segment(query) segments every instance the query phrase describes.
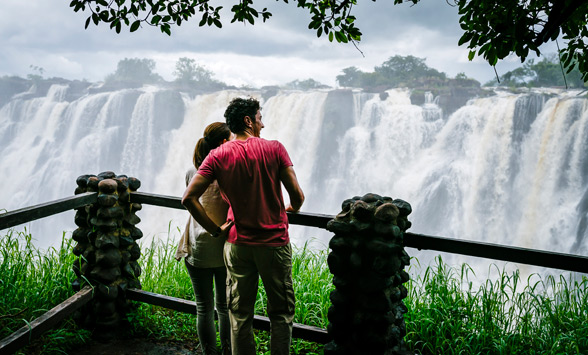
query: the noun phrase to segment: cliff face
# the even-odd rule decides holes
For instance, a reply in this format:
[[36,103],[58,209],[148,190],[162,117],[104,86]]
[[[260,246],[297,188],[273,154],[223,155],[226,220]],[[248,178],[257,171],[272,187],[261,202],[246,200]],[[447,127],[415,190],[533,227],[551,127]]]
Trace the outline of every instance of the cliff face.
[[61,78],[56,78],[32,80],[16,77],[2,77],[0,80],[0,108],[18,94],[21,99],[28,99],[46,96],[48,91],[52,85],[67,85],[69,87],[64,99],[69,102],[73,101],[88,93],[88,89],[94,84],[86,81],[74,80],[73,81]]
[[4,106],[15,94],[26,92],[31,86],[31,82],[25,79],[17,77],[4,77],[0,79],[0,107]]
[[425,93],[430,91],[437,99],[436,103],[443,111],[443,116],[446,118],[461,107],[465,105],[469,100],[478,97],[485,97],[493,95],[492,91],[481,88],[480,83],[475,80],[465,78],[463,79],[457,79],[435,80],[424,81],[413,86],[411,96],[411,102],[415,105],[421,105],[425,103]]
[[436,104],[442,109],[444,118],[446,118],[463,106],[471,99],[478,97],[485,97],[494,94],[490,91],[479,87],[453,87],[435,88],[421,87],[412,90],[410,98],[412,104],[422,106],[425,102],[425,96],[426,92],[431,92],[437,99]]

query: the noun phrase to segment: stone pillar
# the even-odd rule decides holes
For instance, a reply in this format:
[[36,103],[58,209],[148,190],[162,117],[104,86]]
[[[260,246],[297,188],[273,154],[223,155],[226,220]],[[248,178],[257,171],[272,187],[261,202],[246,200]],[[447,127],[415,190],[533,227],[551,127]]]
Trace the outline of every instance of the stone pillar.
[[75,319],[83,326],[93,330],[96,337],[106,339],[114,337],[131,306],[131,302],[125,298],[126,288],[141,288],[139,278],[141,271],[138,261],[141,253],[140,248],[136,241],[144,235],[136,226],[141,220],[134,214],[143,207],[139,204],[130,202],[130,192],[135,191],[140,187],[140,180],[106,171],[97,175],[82,175],[76,180],[77,186],[75,194],[87,192],[98,192],[97,203],[76,209],[75,223],[78,227],[71,236],[77,243],[72,252],[77,256],[73,268],[77,278],[71,283],[75,291],[88,284],[94,287],[94,300],[77,312]]
[[407,218],[411,211],[411,205],[402,200],[371,194],[367,194],[362,197],[358,196],[344,201],[342,205],[342,211],[332,220],[328,222],[327,229],[335,234],[329,244],[331,251],[328,256],[328,265],[333,277],[334,290],[329,294],[332,304],[328,312],[329,323],[327,329],[332,341],[324,346],[325,355],[334,354],[406,354],[406,348],[403,338],[406,333],[404,318],[407,309],[402,301],[407,295],[407,290],[403,284],[409,280],[409,275],[402,269],[409,264],[410,259],[403,246],[403,234],[411,225]]

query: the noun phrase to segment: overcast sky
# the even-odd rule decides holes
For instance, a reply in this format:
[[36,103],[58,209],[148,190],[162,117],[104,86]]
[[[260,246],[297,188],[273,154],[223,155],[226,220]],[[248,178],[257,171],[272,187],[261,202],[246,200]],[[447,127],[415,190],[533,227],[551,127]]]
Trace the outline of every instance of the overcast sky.
[[[494,71],[483,59],[467,60],[467,47],[457,45],[461,32],[458,22],[457,9],[447,4],[446,0],[423,0],[417,5],[404,4],[394,6],[392,0],[362,1],[352,11],[363,34],[359,47],[364,56],[352,45],[328,42],[326,37],[317,38],[314,31],[308,30],[309,15],[292,2],[286,4],[279,0],[254,0],[255,7],[266,7],[275,15],[266,23],[259,22],[254,26],[230,22],[230,13],[226,10],[222,29],[198,27],[199,18],[194,18],[179,27],[173,27],[171,37],[161,33],[157,28],[146,26],[131,34],[126,27],[118,35],[103,24],[83,29],[88,13],[73,12],[66,0],[3,0],[0,15],[0,75],[17,75],[23,77],[34,72],[30,65],[44,68],[44,77],[60,77],[71,79],[103,80],[106,75],[115,71],[118,61],[125,58],[150,58],[156,61],[156,72],[168,80],[172,80],[175,62],[181,57],[188,57],[215,73],[215,78],[229,84],[257,86],[283,84],[296,79],[313,79],[332,86],[336,85],[335,78],[344,68],[354,66],[364,71],[370,71],[394,55],[411,55],[425,59],[428,66],[443,72],[452,77],[461,72],[484,83],[494,77]],[[498,74],[502,74],[521,65],[518,58],[514,57],[497,63]],[[543,53],[555,52],[547,46]],[[225,9],[230,8],[230,3],[224,1]]]

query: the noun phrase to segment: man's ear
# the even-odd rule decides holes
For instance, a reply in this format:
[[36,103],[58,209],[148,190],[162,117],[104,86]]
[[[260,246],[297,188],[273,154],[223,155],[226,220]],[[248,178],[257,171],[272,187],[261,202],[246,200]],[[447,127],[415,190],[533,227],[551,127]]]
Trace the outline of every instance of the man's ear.
[[244,119],[245,124],[248,128],[252,128],[252,123],[253,123],[250,117],[249,116],[245,116]]

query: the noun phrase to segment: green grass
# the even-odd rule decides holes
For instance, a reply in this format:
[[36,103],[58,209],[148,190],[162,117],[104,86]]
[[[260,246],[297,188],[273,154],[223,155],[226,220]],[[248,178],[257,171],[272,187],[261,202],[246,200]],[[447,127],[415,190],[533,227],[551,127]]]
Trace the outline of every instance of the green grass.
[[[51,248],[42,251],[34,247],[30,234],[9,230],[6,234],[0,238],[0,338],[4,338],[32,321],[74,294],[70,286],[75,276],[72,270],[74,256],[71,252],[73,242],[69,239],[63,238],[59,248]],[[36,341],[26,352],[62,353],[66,349],[78,346],[88,341],[91,334],[87,331],[78,329],[72,320],[67,320],[58,328],[47,332],[41,341]]]
[[544,278],[535,273],[522,281],[518,271],[509,274],[503,270],[498,270],[499,278],[487,281],[475,288],[469,278],[473,271],[466,263],[459,269],[449,267],[438,257],[435,265],[428,267],[408,284],[409,294],[405,302],[409,310],[405,318],[409,334],[404,338],[411,349],[421,354],[588,354],[588,279],[585,275],[578,281],[573,279],[571,275],[555,277],[550,275]]
[[[418,354],[588,354],[588,279],[584,276],[574,280],[570,274],[542,277],[535,274],[523,281],[518,272],[509,273],[497,269],[499,276],[475,286],[472,281],[473,271],[466,263],[459,268],[451,267],[438,258],[433,265],[418,268],[418,260],[414,259],[410,274],[415,278],[408,283],[409,294],[405,302],[409,310],[405,316],[408,333],[405,339],[409,347]],[[0,338],[4,338],[73,294],[70,284],[74,275],[71,266],[74,259],[71,252],[72,244],[65,236],[60,247],[41,251],[33,246],[30,235],[9,230],[0,240]],[[327,250],[311,250],[304,246],[293,251],[293,270],[297,307],[294,322],[325,328],[328,322],[326,315],[330,305],[329,294],[332,289],[332,277],[326,265]],[[175,244],[172,237],[142,246],[142,284],[144,290],[187,299],[194,300],[192,287],[183,263],[174,260]],[[128,335],[163,340],[188,340],[196,342],[196,317],[141,303],[136,312],[128,316],[132,319]],[[67,320],[22,351],[25,353],[64,353],[85,343],[91,338],[89,332],[77,328],[73,321]],[[292,354],[322,354],[322,345],[294,339]],[[255,331],[259,354],[269,354],[269,336],[267,332]],[[261,287],[256,304],[256,314],[264,315],[265,295]]]

